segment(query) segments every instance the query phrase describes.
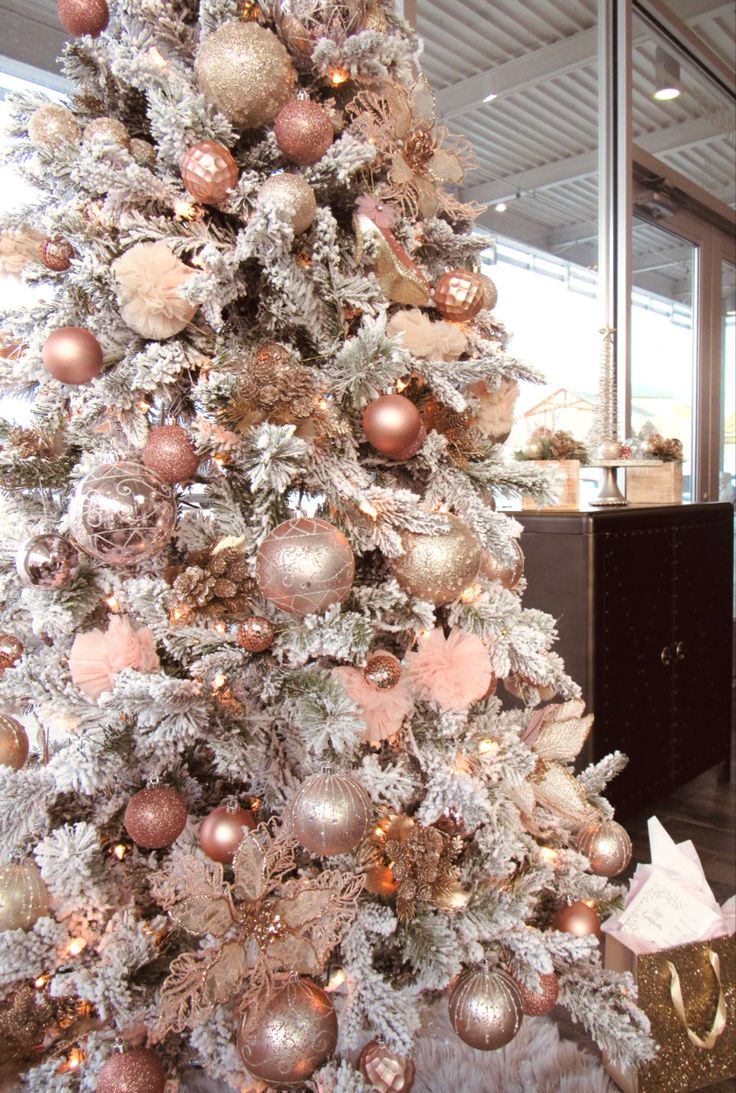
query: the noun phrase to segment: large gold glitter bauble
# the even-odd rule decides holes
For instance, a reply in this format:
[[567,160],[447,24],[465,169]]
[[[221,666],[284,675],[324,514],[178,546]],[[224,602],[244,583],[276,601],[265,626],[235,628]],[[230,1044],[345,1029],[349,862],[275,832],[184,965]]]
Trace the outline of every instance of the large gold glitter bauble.
[[166,1073],[163,1065],[157,1055],[149,1049],[140,1047],[128,1049],[111,1055],[100,1070],[97,1080],[96,1093],[163,1093],[166,1083]]
[[263,182],[258,191],[258,199],[269,198],[277,205],[285,204],[288,208],[293,207],[292,224],[295,235],[299,235],[308,230],[315,218],[317,209],[316,199],[311,186],[302,176],[285,171],[270,176]]
[[31,860],[18,864],[0,864],[0,931],[20,929],[28,929],[40,918],[48,913],[48,892],[39,870],[35,863]]
[[238,1038],[238,1045],[243,1062],[252,1076],[265,1082],[276,1089],[301,1087],[320,1066],[334,1053],[337,1043],[337,1018],[332,1001],[324,991],[309,979],[303,977],[290,981],[274,993],[253,1028],[242,1024]]
[[456,600],[466,588],[472,585],[478,573],[481,559],[481,547],[469,528],[455,515],[447,515],[451,530],[446,534],[424,535],[407,531],[402,532],[402,543],[405,553],[389,560],[390,570],[404,591],[418,598],[439,606]]
[[542,1016],[549,1012],[556,1004],[559,991],[558,979],[554,972],[539,974],[540,986],[539,991],[533,991],[515,979],[514,980],[521,999],[523,1011],[526,1016]]
[[392,1052],[379,1040],[373,1039],[361,1050],[358,1060],[358,1068],[371,1085],[371,1088],[379,1093],[408,1093],[413,1087],[416,1075],[415,1063],[410,1059]]
[[328,607],[345,599],[352,585],[355,568],[353,552],[345,536],[329,522],[317,518],[297,517],[281,523],[268,535],[259,548],[256,560],[256,579],[262,596],[288,613],[301,616],[323,612]]
[[495,1050],[509,1043],[518,1032],[523,1017],[522,1002],[515,982],[505,972],[484,968],[464,972],[451,990],[449,997],[449,1015],[454,1032],[468,1045],[479,1050]]
[[15,635],[8,633],[0,633],[0,673],[6,669],[14,666],[24,653],[24,647],[22,643]]
[[514,539],[511,545],[516,559],[511,563],[497,559],[487,551],[482,552],[480,567],[480,575],[488,580],[497,581],[508,590],[513,590],[518,584],[524,572],[524,556],[518,541]]
[[105,116],[95,119],[84,128],[83,140],[87,142],[97,137],[105,137],[126,150],[130,150],[131,138],[124,124],[115,118]]
[[187,806],[178,791],[170,786],[153,786],[139,791],[131,797],[126,808],[123,821],[125,829],[132,840],[140,846],[149,849],[159,849],[170,846],[178,837],[184,829],[188,816]]
[[359,844],[368,832],[372,816],[372,806],[370,797],[364,787],[350,775],[325,773],[319,773],[307,778],[298,790],[291,807],[291,821],[295,838],[309,851],[320,856],[329,856],[347,852]]
[[497,287],[491,278],[484,274],[477,274],[483,286],[483,309],[492,310],[496,305],[498,297]]
[[579,937],[591,935],[600,936],[600,920],[595,910],[582,901],[578,901],[561,908],[555,915],[552,922],[552,928]]
[[442,275],[435,286],[434,301],[435,305],[445,319],[457,322],[467,321],[473,318],[484,305],[484,288],[480,275],[467,270],[455,269]]
[[55,146],[64,141],[74,142],[80,139],[81,130],[73,114],[65,107],[54,105],[48,105],[39,108],[31,115],[28,124],[28,134],[31,141],[36,147],[47,145]]
[[627,868],[631,859],[632,851],[631,839],[623,826],[611,819],[603,819],[594,821],[577,832],[575,842],[577,849],[588,858],[591,871],[597,875],[611,878],[621,873]]
[[0,765],[6,765],[17,771],[26,763],[29,752],[29,742],[27,734],[23,726],[14,718],[5,714],[0,714]]
[[181,164],[181,174],[183,183],[190,195],[203,204],[217,205],[224,201],[238,183],[238,169],[236,161],[228,149],[222,144],[209,140],[203,140],[190,147],[183,156]]
[[231,21],[205,38],[200,47],[195,64],[195,72],[199,88],[210,103],[240,129],[256,128],[272,122],[291,94],[295,79],[295,74],[285,48],[274,33],[255,22]]

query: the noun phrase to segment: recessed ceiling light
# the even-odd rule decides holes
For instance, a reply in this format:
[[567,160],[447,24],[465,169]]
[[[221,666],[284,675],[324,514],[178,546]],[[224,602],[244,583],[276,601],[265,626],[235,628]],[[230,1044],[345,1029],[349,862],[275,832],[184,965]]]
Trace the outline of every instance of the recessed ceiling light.
[[489,103],[497,98],[497,94],[491,92],[484,97],[482,101],[484,103]]
[[667,101],[675,99],[680,96],[681,90],[676,87],[663,87],[658,89],[654,92],[653,99],[660,101]]
[[495,205],[495,211],[499,213],[503,213],[507,210],[507,206],[505,202],[500,202]]

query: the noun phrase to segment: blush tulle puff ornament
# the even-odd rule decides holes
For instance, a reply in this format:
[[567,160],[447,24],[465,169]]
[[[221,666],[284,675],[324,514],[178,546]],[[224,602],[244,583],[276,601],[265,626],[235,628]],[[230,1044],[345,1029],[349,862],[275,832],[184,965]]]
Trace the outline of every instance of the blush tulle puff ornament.
[[443,709],[465,709],[485,696],[492,684],[493,674],[488,650],[480,638],[457,628],[452,629],[447,639],[441,628],[436,628],[429,635],[420,639],[417,650],[406,654],[404,661],[405,673],[412,685],[416,696],[427,701],[437,702]]
[[135,629],[127,618],[120,616],[112,616],[106,632],[96,629],[75,636],[69,659],[69,665],[73,682],[90,698],[98,699],[101,694],[112,689],[116,673],[128,667],[145,672],[156,671],[160,663],[154,647],[154,636],[148,628]]
[[[333,669],[333,676],[341,681],[348,695],[358,707],[366,727],[364,739],[369,742],[379,742],[397,734],[401,728],[404,719],[413,709],[413,689],[410,681],[402,674],[395,686],[388,689],[377,689],[366,680],[363,669],[344,666]],[[377,656],[383,651],[379,651],[372,655]]]

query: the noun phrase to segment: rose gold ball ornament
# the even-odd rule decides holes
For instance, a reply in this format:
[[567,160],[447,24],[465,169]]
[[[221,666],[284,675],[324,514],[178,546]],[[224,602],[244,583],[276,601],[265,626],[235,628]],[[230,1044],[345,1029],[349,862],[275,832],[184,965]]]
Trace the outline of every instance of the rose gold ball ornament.
[[39,251],[42,264],[48,269],[54,272],[64,272],[70,268],[72,259],[75,255],[74,247],[66,240],[58,236],[44,240],[40,245]]
[[62,141],[73,142],[78,141],[81,135],[81,130],[72,112],[64,107],[50,104],[39,108],[31,115],[28,124],[28,135],[33,145],[39,147],[47,145],[56,146]]
[[27,734],[23,726],[14,718],[5,714],[0,714],[0,765],[6,765],[17,771],[23,767],[28,757],[29,751],[29,742]]
[[176,500],[171,488],[160,476],[150,469],[132,461],[123,460],[115,463],[102,464],[87,474],[77,485],[69,506],[70,527],[75,541],[89,554],[108,565],[130,565],[153,556],[169,542],[176,520]]
[[271,647],[275,636],[275,629],[270,620],[261,616],[251,616],[242,623],[238,630],[236,640],[240,647],[251,653],[262,653]]
[[15,635],[8,633],[0,633],[0,673],[7,669],[12,667],[20,660],[24,653],[24,647],[22,643]]
[[522,1002],[515,982],[505,972],[484,968],[464,972],[452,988],[449,997],[449,1015],[453,1029],[462,1041],[477,1050],[497,1050],[511,1041],[519,1030],[523,1016]]
[[42,350],[43,365],[49,374],[61,382],[71,385],[82,385],[99,375],[103,367],[103,353],[99,342],[95,336],[85,329],[78,327],[63,327],[56,330],[46,338]]
[[406,531],[402,533],[403,554],[389,560],[389,568],[403,590],[409,594],[438,606],[453,602],[472,584],[477,576],[481,558],[481,546],[468,527],[454,515],[448,515],[449,534],[425,535]]
[[130,152],[133,158],[138,165],[152,170],[156,164],[156,152],[154,146],[149,142],[140,138],[132,138],[130,142]]
[[153,1051],[143,1047],[129,1049],[110,1055],[98,1074],[96,1089],[98,1093],[163,1093],[166,1083],[166,1073],[163,1065],[158,1057]]
[[130,800],[125,810],[123,822],[126,831],[131,839],[140,846],[147,849],[160,849],[170,846],[178,837],[184,829],[188,816],[187,806],[179,793],[172,786],[155,786],[138,791]]
[[595,910],[582,901],[577,901],[560,909],[553,918],[552,925],[554,929],[580,937],[590,935],[600,936],[600,920]]
[[258,199],[267,198],[278,206],[286,205],[289,209],[293,208],[292,225],[296,236],[308,230],[314,220],[317,209],[316,199],[311,186],[302,176],[286,172],[280,172],[269,177],[263,182],[258,191]]
[[103,137],[129,151],[131,143],[131,139],[125,125],[117,119],[105,116],[93,120],[84,128],[83,141],[88,142],[98,137]]
[[556,1004],[559,991],[558,979],[554,972],[539,974],[540,986],[539,991],[534,991],[526,987],[515,978],[514,981],[521,999],[523,1011],[526,1016],[541,1016],[547,1014]]
[[410,1059],[392,1052],[379,1040],[375,1039],[364,1046],[358,1058],[358,1069],[378,1093],[408,1093],[413,1087],[416,1075],[415,1063]]
[[189,148],[183,156],[181,164],[181,175],[183,183],[190,195],[203,204],[216,205],[224,201],[238,183],[238,169],[235,159],[225,146],[210,140],[204,140]]
[[399,682],[401,675],[401,665],[396,657],[388,653],[377,653],[370,657],[363,670],[364,679],[371,687],[377,690],[388,690],[394,688]]
[[281,109],[276,120],[274,132],[278,147],[289,160],[300,165],[312,165],[322,158],[333,142],[334,131],[329,115],[323,106],[318,103],[307,100],[291,100]]
[[314,1072],[334,1053],[337,1043],[337,1018],[331,998],[310,979],[300,977],[289,981],[272,994],[254,1028],[246,1026],[247,1014],[239,1030],[238,1046],[242,1059],[250,1074],[276,1088],[301,1088]]
[[484,306],[484,287],[480,275],[467,270],[455,269],[442,275],[435,286],[434,301],[436,307],[446,320],[458,322],[471,320]]
[[245,129],[260,127],[273,121],[281,108],[291,96],[295,75],[286,49],[274,33],[255,22],[230,21],[202,41],[195,64],[196,79],[200,90],[212,106],[223,114],[238,128]]
[[594,821],[583,828],[576,835],[575,844],[578,850],[588,858],[591,870],[594,874],[610,878],[622,873],[630,863],[632,854],[632,846],[630,837],[624,827],[612,819],[604,819],[600,821]]
[[172,484],[190,481],[196,473],[200,460],[191,441],[184,430],[175,424],[151,428],[141,454],[141,458],[144,465],[159,475],[165,482]]
[[237,802],[233,801],[216,808],[202,820],[199,830],[199,839],[205,853],[211,860],[225,864],[231,864],[235,853],[244,838],[246,828],[251,831],[256,825],[251,811],[240,808]]
[[364,787],[350,775],[326,773],[318,773],[306,779],[298,790],[291,807],[291,821],[295,837],[305,849],[320,856],[329,856],[348,852],[359,844],[368,832],[372,815],[372,806],[370,797]]
[[496,305],[498,298],[498,293],[496,285],[491,278],[484,274],[478,275],[483,287],[483,309],[492,310]]
[[363,412],[362,423],[366,438],[376,450],[388,456],[397,457],[414,444],[422,429],[422,420],[419,411],[412,401],[401,395],[381,395],[369,404]]
[[480,566],[480,575],[488,580],[500,582],[504,588],[511,591],[517,586],[524,572],[524,556],[518,541],[513,539],[511,545],[515,558],[513,562],[502,561],[493,557],[488,551],[483,551]]
[[20,929],[27,930],[40,918],[48,914],[48,891],[37,866],[31,859],[22,863],[0,864],[0,931]]
[[96,37],[107,28],[109,20],[109,12],[106,0],[58,0],[57,9],[60,23],[66,32],[75,37],[86,35]]
[[80,554],[72,542],[55,533],[48,533],[35,536],[23,543],[18,549],[15,560],[16,570],[21,581],[27,587],[51,591],[55,591],[68,586],[76,578],[80,565]]
[[261,594],[272,603],[288,613],[301,616],[325,611],[332,604],[342,602],[351,590],[355,568],[353,552],[348,541],[340,531],[326,521],[317,518],[297,517],[281,523],[268,535],[259,548],[256,560],[256,578]]

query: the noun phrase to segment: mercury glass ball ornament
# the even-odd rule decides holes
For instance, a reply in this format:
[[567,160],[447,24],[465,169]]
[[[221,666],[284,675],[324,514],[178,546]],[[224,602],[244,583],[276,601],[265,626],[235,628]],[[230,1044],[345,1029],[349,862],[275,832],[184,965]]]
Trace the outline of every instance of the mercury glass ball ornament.
[[28,134],[32,144],[37,147],[48,145],[55,146],[64,141],[73,142],[78,141],[81,135],[81,130],[72,112],[61,106],[49,104],[34,111],[28,122]]
[[171,487],[154,471],[136,462],[124,460],[101,465],[90,472],[78,483],[69,506],[70,527],[75,541],[88,553],[104,563],[115,565],[130,565],[153,556],[169,542],[176,520],[176,501]]
[[151,428],[141,454],[143,464],[157,474],[167,483],[173,484],[191,481],[199,466],[200,459],[191,441],[184,430],[179,425],[173,424]]
[[166,1073],[163,1065],[157,1055],[149,1049],[140,1047],[114,1053],[108,1058],[98,1074],[96,1089],[97,1093],[163,1093],[166,1083]]
[[124,124],[117,119],[104,116],[93,120],[84,128],[83,139],[86,143],[99,136],[107,138],[130,152],[131,138]]
[[40,244],[39,251],[42,264],[48,269],[54,272],[64,272],[70,268],[75,252],[73,246],[63,237],[58,236],[53,238],[47,238]]
[[69,34],[75,37],[86,35],[97,37],[107,28],[109,20],[109,12],[106,0],[58,0],[57,5],[59,20],[64,30]]
[[449,1014],[452,1027],[461,1040],[477,1050],[495,1050],[504,1046],[512,1040],[519,1030],[523,1017],[522,1002],[515,982],[504,971],[481,968],[464,972],[452,988],[449,997]]
[[391,1052],[379,1039],[374,1039],[364,1046],[358,1058],[358,1068],[376,1093],[410,1093],[415,1081],[416,1069],[414,1062],[410,1058]]
[[604,440],[599,445],[597,451],[597,457],[605,461],[619,459],[621,446],[617,440]]
[[269,619],[261,616],[250,616],[239,627],[236,638],[238,645],[247,651],[255,654],[263,652],[270,648],[274,640],[275,634],[274,626]]
[[63,327],[55,330],[45,339],[42,349],[42,362],[47,372],[60,382],[70,385],[83,385],[99,375],[102,370],[104,362],[102,348],[96,337],[84,328],[76,327]]
[[277,145],[287,159],[302,166],[316,164],[333,143],[334,131],[330,116],[321,104],[308,100],[290,100],[280,111],[276,120],[274,131]]
[[472,319],[484,305],[484,286],[480,275],[467,270],[455,269],[442,275],[435,286],[434,295],[435,306],[447,321],[462,322]]
[[272,122],[291,95],[295,79],[295,74],[285,47],[274,33],[255,22],[230,21],[203,39],[195,63],[195,73],[199,88],[210,104],[227,117],[232,124],[241,129],[257,128]]
[[48,914],[48,892],[37,865],[31,860],[19,863],[0,864],[0,931],[21,929],[27,930],[40,918]]
[[453,602],[473,583],[478,574],[482,553],[480,544],[468,527],[455,515],[447,515],[450,529],[447,534],[426,535],[405,531],[401,535],[404,554],[389,560],[389,568],[402,589],[409,594],[438,606]]
[[291,822],[295,838],[310,852],[320,856],[329,856],[348,852],[359,844],[368,832],[372,815],[372,803],[367,791],[354,777],[344,774],[318,773],[306,779],[298,790],[291,807]]
[[170,786],[153,786],[139,791],[132,796],[125,810],[123,822],[126,831],[131,839],[138,845],[147,849],[160,849],[170,846],[178,837],[184,829],[188,816],[187,806],[178,791]]
[[592,935],[600,937],[600,920],[595,910],[582,901],[577,901],[560,909],[553,918],[552,927],[560,931],[569,933],[577,937]]
[[480,566],[480,575],[486,579],[500,582],[504,588],[511,591],[517,586],[524,572],[524,555],[518,542],[515,538],[511,543],[513,552],[516,559],[511,563],[494,558],[489,551],[483,551]]
[[77,575],[80,565],[80,555],[73,543],[55,532],[35,536],[23,543],[18,550],[15,559],[16,570],[21,581],[26,587],[54,591],[65,587],[72,583]]
[[422,418],[415,404],[409,399],[399,394],[381,395],[368,404],[363,413],[362,422],[364,433],[371,446],[381,453],[397,459],[414,445],[422,430]]
[[0,714],[0,765],[6,765],[17,771],[23,767],[28,757],[29,751],[29,742],[27,734],[21,723],[11,716],[6,714]]
[[268,535],[259,548],[256,560],[256,578],[260,592],[266,599],[288,613],[300,616],[323,612],[332,604],[342,602],[348,594],[352,585],[355,569],[354,557],[349,542],[339,530],[326,521],[317,518],[297,517],[281,523]]
[[211,860],[225,864],[231,864],[235,854],[245,835],[245,829],[252,830],[256,827],[252,812],[239,807],[235,801],[215,808],[202,820],[199,830],[199,840],[205,853]]
[[184,154],[181,164],[181,174],[184,185],[191,196],[202,204],[217,205],[224,201],[238,183],[238,168],[235,159],[225,146],[211,140],[204,140],[189,148]]
[[594,820],[576,833],[575,844],[577,849],[588,858],[591,871],[597,875],[610,878],[616,876],[624,871],[631,861],[632,849],[631,839],[623,826],[611,819]]
[[539,974],[540,991],[533,991],[515,979],[514,981],[521,999],[524,1016],[541,1016],[550,1012],[557,1002],[559,991],[558,979],[554,972]]
[[253,1028],[248,1028],[245,1017],[238,1033],[238,1046],[242,1059],[250,1074],[276,1089],[301,1088],[314,1072],[325,1063],[337,1047],[337,1018],[331,998],[314,982],[304,977],[288,981],[283,987],[275,990]]
[[294,209],[292,224],[295,235],[299,235],[308,230],[315,218],[317,209],[315,194],[308,182],[301,176],[285,171],[270,176],[261,185],[258,191],[258,199],[268,198],[278,206],[285,205]]

